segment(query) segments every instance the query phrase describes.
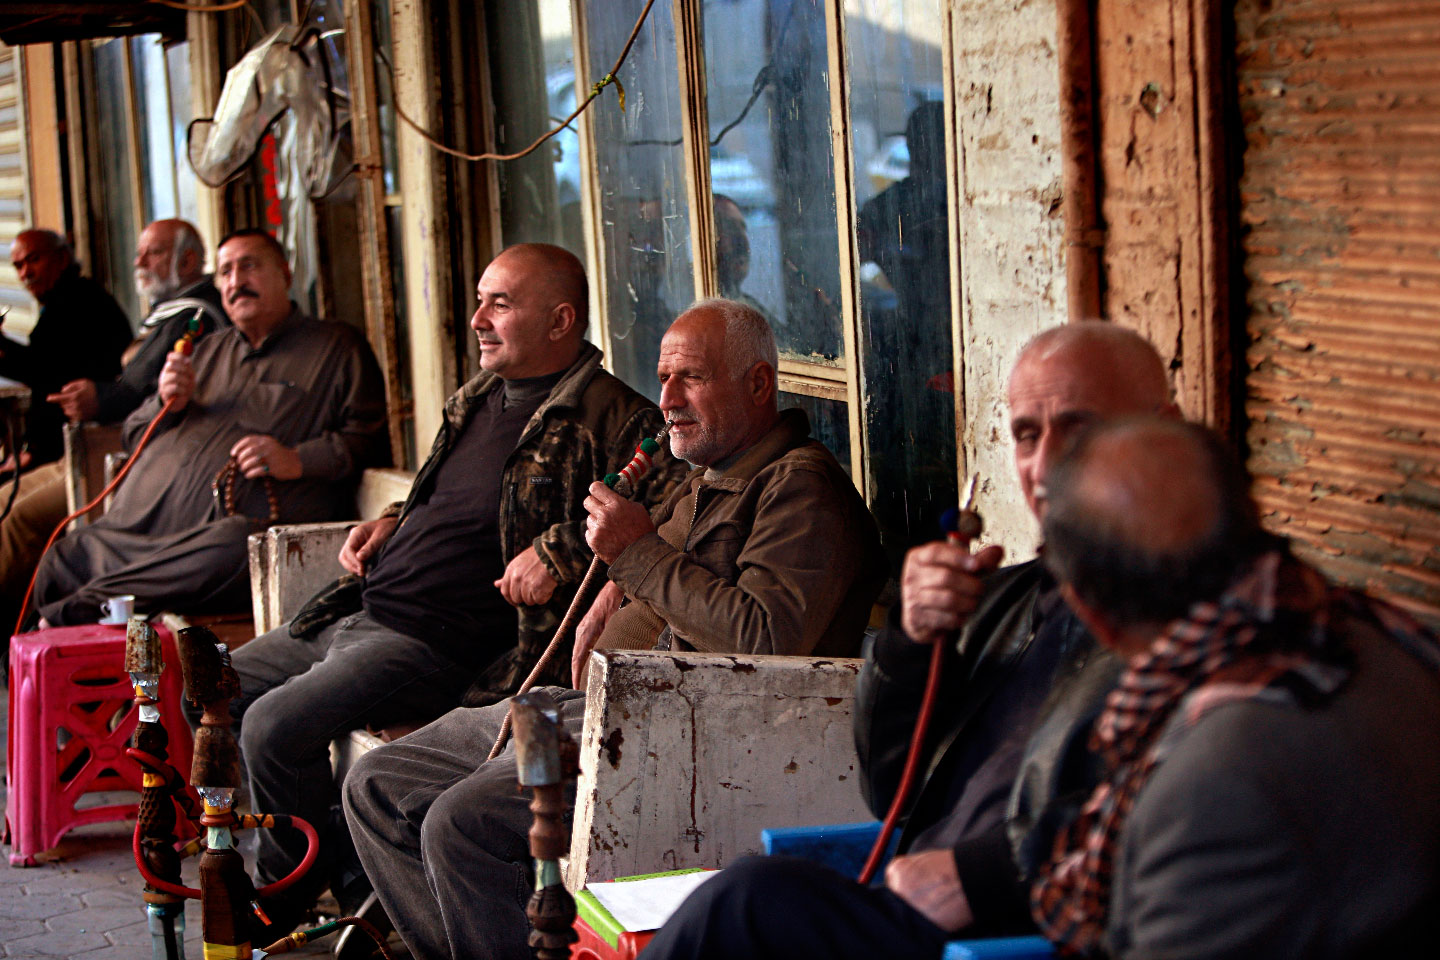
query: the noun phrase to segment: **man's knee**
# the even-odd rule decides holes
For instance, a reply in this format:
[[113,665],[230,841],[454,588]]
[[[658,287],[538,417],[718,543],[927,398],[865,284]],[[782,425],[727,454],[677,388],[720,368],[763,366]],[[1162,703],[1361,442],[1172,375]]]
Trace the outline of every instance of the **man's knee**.
[[350,767],[340,787],[342,807],[346,821],[353,834],[367,830],[369,824],[386,822],[397,817],[395,803],[387,794],[386,786],[392,781],[379,773],[377,759],[378,750],[370,750],[358,757]]
[[250,771],[267,766],[283,765],[304,749],[316,735],[309,722],[309,714],[304,703],[294,702],[305,698],[290,696],[285,687],[277,687],[253,702],[245,714],[240,733],[240,745]]
[[511,784],[511,794],[500,796],[469,780],[463,780],[441,793],[433,802],[424,817],[421,832],[421,846],[428,863],[432,857],[465,856],[465,851],[478,847],[495,858],[511,861],[527,861],[529,856],[527,831],[528,821],[522,826],[515,820],[513,806],[520,801]]

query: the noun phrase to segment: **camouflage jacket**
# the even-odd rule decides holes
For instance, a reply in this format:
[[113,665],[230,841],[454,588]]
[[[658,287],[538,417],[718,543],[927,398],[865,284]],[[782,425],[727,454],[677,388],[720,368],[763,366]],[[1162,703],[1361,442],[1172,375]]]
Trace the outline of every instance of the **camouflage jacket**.
[[[486,705],[513,695],[540,657],[563,616],[593,556],[584,539],[584,500],[592,483],[628,463],[641,439],[657,434],[663,416],[652,403],[600,367],[602,354],[587,342],[579,355],[526,425],[504,468],[499,522],[503,560],[506,564],[531,545],[559,585],[547,604],[519,607],[517,645],[480,672],[464,698],[465,706]],[[443,424],[404,504],[393,505],[387,513],[398,513],[402,525],[413,505],[427,498],[434,475],[469,417],[502,379],[484,371],[447,400]],[[652,471],[640,481],[636,499],[653,508],[684,476],[689,466],[666,453],[658,455]],[[569,644],[554,657],[538,683],[568,685],[570,674]]]

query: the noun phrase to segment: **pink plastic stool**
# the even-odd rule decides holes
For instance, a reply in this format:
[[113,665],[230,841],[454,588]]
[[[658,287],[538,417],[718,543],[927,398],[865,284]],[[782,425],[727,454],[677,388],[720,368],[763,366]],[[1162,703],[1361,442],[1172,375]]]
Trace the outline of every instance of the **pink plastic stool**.
[[[142,768],[123,753],[138,721],[131,681],[123,666],[126,630],[123,625],[97,625],[57,628],[12,637],[10,648],[10,686],[8,739],[6,835],[11,843],[10,862],[12,866],[34,866],[34,855],[56,845],[68,830],[85,824],[135,818],[139,802],[76,807],[88,793],[142,789]],[[166,667],[161,676],[160,694],[162,722],[169,735],[169,760],[188,776],[193,739],[181,711],[183,681],[172,635],[158,624]],[[69,737],[60,743],[62,728]]]

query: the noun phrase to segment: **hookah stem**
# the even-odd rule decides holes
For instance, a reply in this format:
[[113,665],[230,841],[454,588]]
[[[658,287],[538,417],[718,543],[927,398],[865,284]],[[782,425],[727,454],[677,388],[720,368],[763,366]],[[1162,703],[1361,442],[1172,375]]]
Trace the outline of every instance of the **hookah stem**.
[[273,955],[286,953],[347,926],[356,926],[374,941],[377,950],[385,960],[393,960],[393,956],[389,951],[384,937],[374,925],[356,915],[339,918],[305,931],[296,931],[281,939],[263,948],[265,955]]
[[[945,649],[955,642],[956,636],[952,634],[933,642],[926,683],[898,787],[875,842],[857,880],[862,885],[869,885],[889,846],[890,839],[901,815],[905,810],[917,779],[919,763],[939,692]],[[942,522],[948,542],[965,547],[981,533],[982,524],[979,515],[972,509],[978,474],[972,477],[960,509],[948,511]]]
[[[602,562],[598,555],[594,555],[583,579],[554,635],[534,667],[516,692],[515,697],[528,692],[542,674],[572,630],[581,611],[588,609],[593,600],[590,595]],[[633,458],[619,473],[606,476],[602,482],[621,493],[618,485],[624,481],[633,493],[638,481],[650,468],[670,428],[668,420],[653,438],[648,438],[639,445]],[[509,736],[511,725],[510,713],[508,709],[487,760],[494,760],[504,748]],[[645,449],[648,443],[652,449]]]
[[89,503],[62,519],[52,532],[37,561],[25,593],[13,633],[20,634],[33,592],[41,562],[60,534],[70,522],[86,514],[97,506],[120,485],[131,469],[162,419],[173,409],[174,399],[165,401],[161,409],[148,425],[138,441],[134,450],[120,471]]

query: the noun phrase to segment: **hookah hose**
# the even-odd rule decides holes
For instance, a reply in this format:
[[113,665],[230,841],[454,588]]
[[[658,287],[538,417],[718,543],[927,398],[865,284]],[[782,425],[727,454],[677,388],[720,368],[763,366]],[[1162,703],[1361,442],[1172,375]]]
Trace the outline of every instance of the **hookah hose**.
[[[121,469],[96,497],[79,509],[65,517],[53,530],[40,555],[27,587],[13,633],[20,634],[33,592],[40,564],[61,533],[69,523],[91,511],[116,489],[127,475],[150,439],[158,424],[173,409],[174,401],[168,399],[143,432],[133,451]],[[189,357],[193,352],[204,310],[200,308],[188,322],[186,332],[173,344],[173,351]]]
[[[857,880],[862,885],[868,885],[885,855],[899,818],[906,809],[917,778],[920,760],[939,691],[945,649],[955,638],[948,635],[932,644],[927,679],[899,784],[875,842]],[[940,521],[949,542],[964,547],[980,532],[980,518],[971,508],[975,484],[973,476],[961,510],[948,509]]]
[[168,399],[145,429],[132,453],[116,476],[89,502],[60,521],[50,535],[37,561],[22,602],[13,633],[17,634],[21,632],[32,596],[40,565],[49,550],[69,523],[94,509],[120,485],[138,459],[159,423],[173,409],[174,401]]
[[[551,640],[534,667],[516,692],[515,697],[528,692],[542,674],[572,630],[582,609],[587,609],[593,599],[587,599],[602,562],[595,554],[561,622]],[[633,493],[639,479],[652,467],[654,456],[658,453],[671,425],[667,421],[653,438],[644,438],[637,447],[634,456],[619,473],[608,474],[602,481],[610,488],[623,495]],[[511,718],[508,710],[487,760],[494,760],[504,748],[510,734]],[[629,491],[619,486],[623,482]]]
[[[300,830],[307,838],[307,851],[299,865],[289,874],[281,879],[256,890],[258,896],[268,896],[280,893],[295,883],[310,869],[317,857],[319,848],[318,835],[313,826],[301,818],[287,815],[248,814],[232,816],[232,828],[241,829],[258,827],[273,828],[293,827]],[[141,837],[138,826],[132,841],[132,851],[142,877],[156,889],[174,896],[200,900],[202,893],[200,889],[173,884],[154,875],[144,863],[141,847]],[[188,855],[201,849],[200,837],[181,848]]]

